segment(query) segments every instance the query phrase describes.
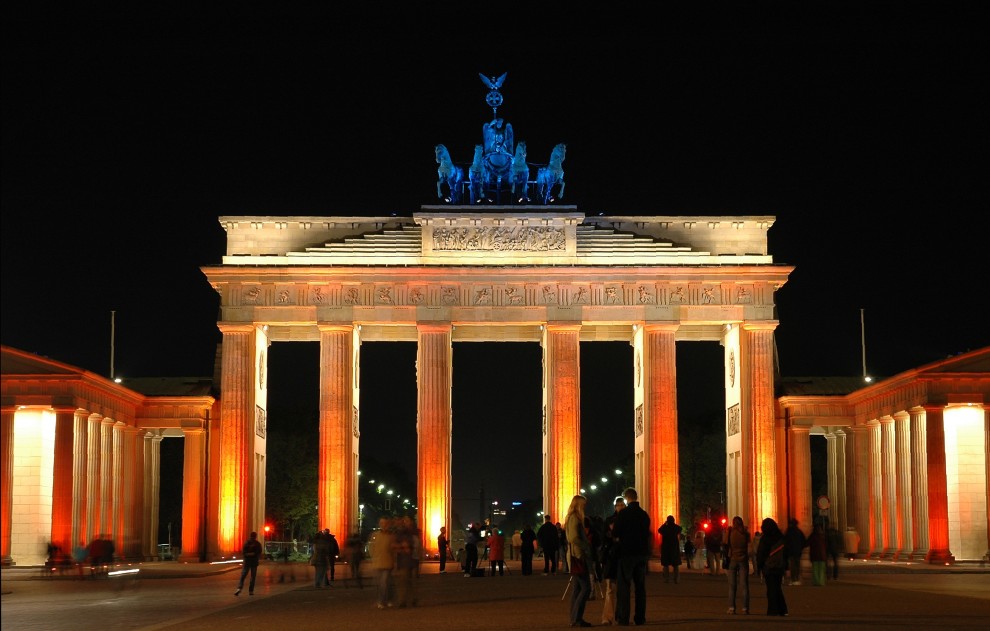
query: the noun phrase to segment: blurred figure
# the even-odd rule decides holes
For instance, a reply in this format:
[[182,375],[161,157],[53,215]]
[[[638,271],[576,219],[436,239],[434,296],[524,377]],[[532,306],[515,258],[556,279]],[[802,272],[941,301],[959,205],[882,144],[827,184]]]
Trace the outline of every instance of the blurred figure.
[[242,590],[246,576],[250,573],[249,591],[249,595],[253,595],[256,581],[258,567],[263,553],[262,546],[258,538],[257,532],[251,531],[249,538],[244,544],[242,549],[243,563],[239,579],[238,586],[234,594],[235,596],[239,595]]
[[797,518],[790,518],[788,521],[788,528],[784,535],[786,544],[786,549],[789,565],[790,581],[790,585],[801,585],[801,558],[803,554],[803,548],[807,546],[807,538],[799,527]]
[[685,560],[688,570],[693,569],[694,565],[696,551],[693,542],[693,538],[681,535],[683,536],[683,543]]
[[683,528],[677,523],[672,515],[668,515],[664,524],[658,528],[658,532],[661,536],[660,560],[663,567],[663,573],[664,583],[669,582],[671,566],[673,569],[673,579],[675,584],[679,582],[679,568],[681,564],[680,543],[680,536]]
[[762,537],[761,531],[757,530],[753,536],[750,548],[750,555],[752,570],[752,574],[757,577],[762,576],[757,566],[756,555],[760,541]]
[[329,548],[328,553],[328,570],[329,582],[327,582],[328,587],[335,579],[335,564],[340,552],[339,544],[334,534],[329,532],[329,529],[325,529],[325,533],[328,538],[328,544]]
[[825,533],[821,524],[816,524],[807,540],[807,545],[812,568],[813,586],[824,586],[826,582],[826,575],[827,545]]
[[782,582],[787,566],[787,558],[786,541],[775,520],[766,517],[761,524],[761,530],[762,534],[757,553],[757,571],[763,575],[767,594],[767,616],[788,616],[788,610],[782,587]]
[[407,515],[400,519],[396,525],[393,546],[395,550],[395,565],[397,604],[401,608],[417,605],[416,586],[416,582],[418,578],[418,529],[410,516]]
[[721,573],[721,559],[722,531],[717,521],[713,521],[709,531],[704,537],[706,553],[705,553],[708,572],[711,575],[717,575]]
[[[829,526],[826,531],[826,546],[828,558],[831,562],[832,569],[831,574],[831,580],[838,580],[839,558],[844,553],[844,545],[843,536],[836,527]],[[829,575],[828,569],[826,566],[826,575]]]
[[625,508],[625,500],[621,495],[614,499],[614,513],[605,519],[604,524],[602,553],[603,565],[603,580],[605,584],[603,609],[601,622],[604,626],[614,624],[615,618],[616,592],[616,584],[619,556],[619,543],[614,537],[613,528],[615,520],[620,511]]
[[593,626],[583,618],[587,602],[591,594],[592,585],[591,578],[595,562],[594,553],[586,532],[584,511],[587,500],[584,495],[575,495],[571,501],[565,519],[565,535],[571,556],[571,581],[573,585],[569,615],[570,627],[588,627]]
[[512,550],[511,554],[513,560],[520,560],[521,556],[522,543],[521,530],[516,530],[513,534],[511,540]]
[[521,570],[521,575],[531,575],[533,571],[533,558],[535,551],[535,544],[537,540],[537,536],[531,525],[527,523],[520,535],[521,546],[520,550]]
[[497,570],[499,576],[504,576],[504,547],[505,539],[500,529],[494,528],[488,539],[489,554],[488,554],[491,571],[491,575],[495,576]]
[[361,535],[359,531],[354,531],[346,540],[345,545],[347,549],[348,561],[350,568],[350,577],[356,584],[359,589],[363,588],[361,573],[361,566],[364,555],[364,544]]
[[370,559],[371,567],[376,576],[377,591],[376,600],[377,609],[384,609],[392,606],[392,573],[395,567],[395,559],[394,540],[390,521],[383,516],[379,521],[379,528],[372,535],[370,543]]
[[554,525],[556,526],[559,543],[557,557],[558,555],[558,565],[563,573],[569,573],[569,566],[568,543],[565,530],[559,521]]
[[329,587],[329,583],[326,583],[328,569],[330,545],[328,531],[320,531],[318,530],[311,540],[311,549],[310,564],[314,567],[315,575],[314,588],[319,589],[325,584]]
[[749,578],[749,549],[751,541],[749,532],[740,516],[735,516],[730,527],[725,534],[726,551],[728,562],[727,572],[728,580],[728,596],[729,600],[728,613],[732,614],[736,612],[735,605],[737,588],[741,582],[742,589],[742,608],[741,613],[748,614],[750,603]]

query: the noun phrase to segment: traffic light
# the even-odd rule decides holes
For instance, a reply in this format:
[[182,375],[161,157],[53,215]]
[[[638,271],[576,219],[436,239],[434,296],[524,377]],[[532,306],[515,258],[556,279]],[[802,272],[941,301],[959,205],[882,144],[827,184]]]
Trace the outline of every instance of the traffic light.
[[267,539],[272,529],[270,525],[265,525],[264,528],[265,538]]
[[702,523],[702,527],[704,531],[708,532],[710,529],[710,523],[707,521],[706,521]]
[[724,528],[726,526],[727,522],[727,518],[723,516],[720,521],[721,525]]

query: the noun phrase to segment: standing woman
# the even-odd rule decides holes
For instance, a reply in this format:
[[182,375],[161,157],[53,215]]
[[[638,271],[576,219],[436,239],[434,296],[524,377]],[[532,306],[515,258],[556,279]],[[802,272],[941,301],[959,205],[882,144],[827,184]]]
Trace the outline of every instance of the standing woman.
[[761,524],[762,534],[757,552],[757,568],[764,578],[767,592],[767,615],[774,616],[788,616],[788,610],[782,587],[782,582],[787,566],[787,557],[784,536],[775,520],[766,517]]
[[727,574],[728,578],[728,598],[729,602],[728,613],[733,615],[736,611],[735,605],[737,589],[741,582],[742,594],[742,614],[748,614],[750,605],[749,578],[749,558],[750,534],[740,516],[735,516],[732,521],[732,527],[727,531],[725,540],[728,558]]
[[591,593],[591,579],[590,574],[595,565],[595,556],[585,529],[585,515],[586,497],[582,495],[575,495],[571,501],[565,519],[564,530],[571,558],[570,569],[574,588],[572,592],[570,612],[570,627],[588,627],[593,626],[583,618],[586,605]]

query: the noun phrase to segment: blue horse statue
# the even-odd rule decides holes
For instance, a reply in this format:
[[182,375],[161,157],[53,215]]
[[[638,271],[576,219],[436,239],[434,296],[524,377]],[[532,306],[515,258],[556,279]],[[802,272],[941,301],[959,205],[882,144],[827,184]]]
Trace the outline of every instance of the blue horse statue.
[[[435,146],[436,161],[438,165],[437,197],[454,204],[459,203],[461,194],[461,186],[464,176],[462,168],[454,164],[446,147],[442,143]],[[447,194],[445,197],[442,190],[445,183],[447,187]]]
[[470,203],[473,204],[479,203],[484,200],[485,190],[488,180],[488,175],[485,168],[484,157],[484,146],[480,144],[475,146],[474,156],[473,161],[468,170],[469,181]]
[[529,201],[528,193],[529,173],[529,166],[526,161],[527,155],[527,149],[525,141],[521,141],[517,143],[514,157],[511,164],[511,187],[513,198],[519,202],[525,202]]
[[[564,197],[564,172],[561,164],[565,158],[566,144],[561,143],[556,145],[552,151],[550,160],[547,166],[538,168],[536,184],[539,196],[544,205]],[[554,188],[558,186],[557,195],[553,194]]]

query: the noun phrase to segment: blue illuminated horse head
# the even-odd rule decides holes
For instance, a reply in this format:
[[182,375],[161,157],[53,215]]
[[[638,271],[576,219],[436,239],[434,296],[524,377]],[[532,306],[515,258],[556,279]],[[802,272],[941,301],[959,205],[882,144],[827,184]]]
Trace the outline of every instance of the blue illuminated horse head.
[[[457,203],[460,201],[461,189],[461,184],[463,180],[463,169],[455,165],[452,160],[448,150],[442,143],[435,146],[436,161],[438,164],[437,198],[441,198],[450,203]],[[443,186],[446,185],[447,190],[444,196]]]
[[[548,204],[552,201],[563,198],[565,185],[562,165],[566,151],[566,145],[561,143],[556,145],[552,151],[550,160],[547,166],[538,168],[536,184],[539,196],[543,204]],[[556,194],[554,195],[555,187],[559,187]]]

